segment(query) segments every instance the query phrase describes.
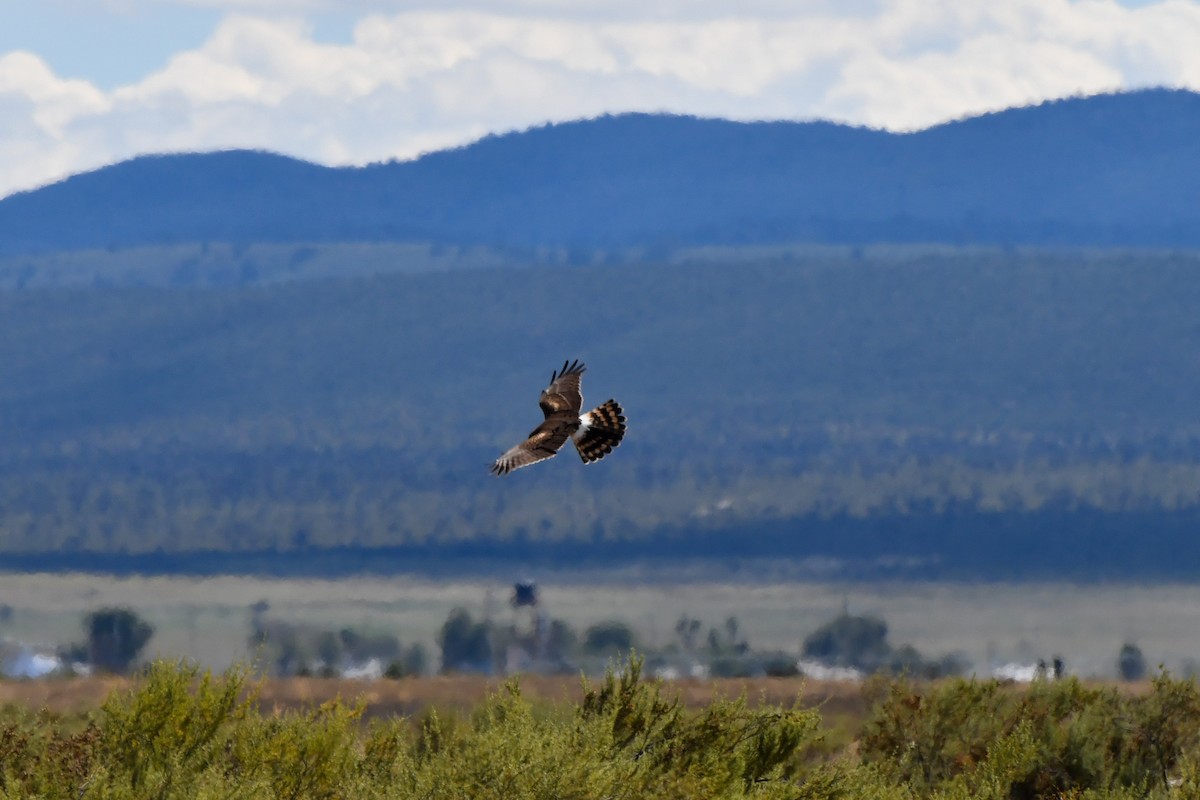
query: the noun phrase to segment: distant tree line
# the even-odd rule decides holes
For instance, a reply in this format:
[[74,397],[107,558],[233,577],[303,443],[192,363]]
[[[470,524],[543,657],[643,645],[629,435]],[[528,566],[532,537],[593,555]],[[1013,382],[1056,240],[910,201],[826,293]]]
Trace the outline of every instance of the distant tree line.
[[[639,652],[649,667],[659,669],[699,669],[714,677],[790,676],[800,674],[802,663],[852,668],[864,675],[882,674],[927,679],[966,674],[973,666],[957,653],[928,657],[910,644],[894,645],[888,640],[888,623],[878,616],[841,613],[805,636],[799,653],[754,648],[734,615],[715,626],[685,614],[676,619],[671,640],[648,644],[628,622],[614,619],[595,622],[579,632],[565,621],[531,614],[523,622],[477,619],[463,607],[453,608],[435,636],[441,655],[435,663],[420,642],[404,647],[394,632],[343,627],[333,629],[270,617],[270,605],[264,600],[250,606],[248,646],[256,667],[271,675],[334,677],[352,673],[396,679],[433,672],[499,674],[524,671],[573,674],[600,671]],[[129,607],[102,607],[83,615],[83,639],[58,648],[67,670],[80,666],[103,673],[126,674],[137,666],[156,629]],[[1126,641],[1114,659],[1115,674],[1124,681],[1140,681],[1148,674],[1147,660],[1137,643]],[[1065,678],[1064,661],[1056,655],[1053,666],[1040,663],[1040,678]]]
[[247,643],[255,661],[267,672],[278,675],[299,675],[338,676],[357,669],[361,671],[374,661],[385,676],[393,678],[424,674],[428,669],[428,657],[424,647],[418,643],[404,647],[394,633],[358,630],[352,627],[342,627],[332,631],[315,625],[269,618],[269,603],[261,601],[250,608],[250,633]]

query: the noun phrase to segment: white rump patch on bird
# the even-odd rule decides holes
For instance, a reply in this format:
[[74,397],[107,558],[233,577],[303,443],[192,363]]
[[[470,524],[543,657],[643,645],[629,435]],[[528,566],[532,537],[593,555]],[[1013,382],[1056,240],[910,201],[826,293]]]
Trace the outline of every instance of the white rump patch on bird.
[[580,415],[580,426],[573,435],[573,439],[579,442],[592,426],[593,417],[591,411]]

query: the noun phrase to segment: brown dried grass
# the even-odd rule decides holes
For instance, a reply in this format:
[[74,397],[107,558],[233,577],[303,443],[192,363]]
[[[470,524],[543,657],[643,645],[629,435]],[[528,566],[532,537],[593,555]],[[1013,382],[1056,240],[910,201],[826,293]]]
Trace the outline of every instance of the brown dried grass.
[[[504,679],[478,676],[451,675],[390,680],[359,680],[314,677],[266,678],[257,683],[261,707],[278,711],[313,707],[336,699],[364,704],[367,716],[412,716],[428,708],[467,713],[504,684]],[[859,716],[866,711],[860,687],[852,683],[811,681],[800,678],[756,678],[744,679],[681,680],[663,683],[665,693],[679,697],[688,708],[701,708],[717,697],[734,698],[744,695],[751,705],[792,705],[798,698],[804,707],[818,707],[828,714]],[[136,679],[111,676],[97,676],[35,680],[0,680],[0,705],[63,714],[85,714],[99,707],[112,692],[130,688]],[[579,676],[525,675],[519,678],[523,694],[534,701],[551,704],[580,702],[585,688]]]

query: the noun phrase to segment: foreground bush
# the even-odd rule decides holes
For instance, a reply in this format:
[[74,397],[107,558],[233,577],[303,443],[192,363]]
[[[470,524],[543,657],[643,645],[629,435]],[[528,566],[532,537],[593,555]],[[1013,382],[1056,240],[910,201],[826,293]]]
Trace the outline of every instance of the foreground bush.
[[641,679],[636,661],[621,677],[611,676],[590,690],[578,708],[567,710],[534,709],[514,682],[481,706],[469,720],[444,719],[431,712],[418,725],[404,719],[365,727],[358,707],[333,702],[306,713],[274,713],[259,707],[242,671],[216,678],[185,666],[156,663],[135,690],[114,695],[77,731],[63,720],[28,715],[0,726],[0,797],[97,798],[269,797],[274,798],[499,798],[818,797],[835,796],[847,777],[831,767],[804,768],[798,754],[818,737],[818,714],[794,709],[750,709],[743,701],[717,701],[694,715]]
[[879,696],[859,741],[862,762],[873,765],[894,784],[902,784],[921,794],[970,784],[983,765],[997,773],[997,753],[1002,753],[1005,790],[997,796],[1016,798],[1135,796],[1164,796],[1172,788],[1182,797],[1200,797],[1194,773],[1200,749],[1200,694],[1192,681],[1174,681],[1164,674],[1155,679],[1148,694],[1126,694],[1113,687],[1087,687],[1077,680],[1039,681],[1020,691],[995,681],[953,680],[920,688],[904,680],[878,684]]
[[1141,696],[1064,681],[1020,690],[994,683],[959,680],[919,686],[900,681],[874,685],[879,698],[854,749],[831,753],[822,744],[818,711],[749,706],[743,700],[718,700],[696,713],[641,679],[638,661],[588,691],[579,705],[533,706],[512,681],[466,718],[428,713],[420,720],[400,719],[366,725],[361,707],[334,702],[303,712],[278,712],[260,705],[244,671],[216,677],[187,666],[159,663],[131,690],[114,694],[87,719],[66,719],[8,708],[0,717],[0,798],[387,798],[545,800],[704,798],[939,800],[1057,798],[1112,800],[1191,798],[1200,796],[1200,698],[1194,684],[1161,677]]

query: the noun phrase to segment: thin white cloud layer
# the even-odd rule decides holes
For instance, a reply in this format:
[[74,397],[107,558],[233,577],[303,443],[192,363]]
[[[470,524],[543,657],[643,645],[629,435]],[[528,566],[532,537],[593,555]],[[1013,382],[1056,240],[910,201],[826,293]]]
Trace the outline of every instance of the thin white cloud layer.
[[[544,2],[498,3],[485,0],[428,10],[414,3],[358,2],[364,13],[347,44],[318,42],[302,12],[330,7],[321,0],[194,0],[194,4],[234,9],[201,47],[174,55],[161,69],[106,93],[85,81],[61,79],[33,52],[0,53],[0,195],[146,152],[256,147],[339,165],[406,157],[499,131],[611,112],[666,111],[746,119],[830,119],[905,131],[976,113],[1068,95],[1154,85],[1200,87],[1200,3],[1172,0],[1130,9],[1109,0],[872,0],[787,3],[757,0],[728,17],[710,3]],[[157,0],[118,0],[128,5]]]

